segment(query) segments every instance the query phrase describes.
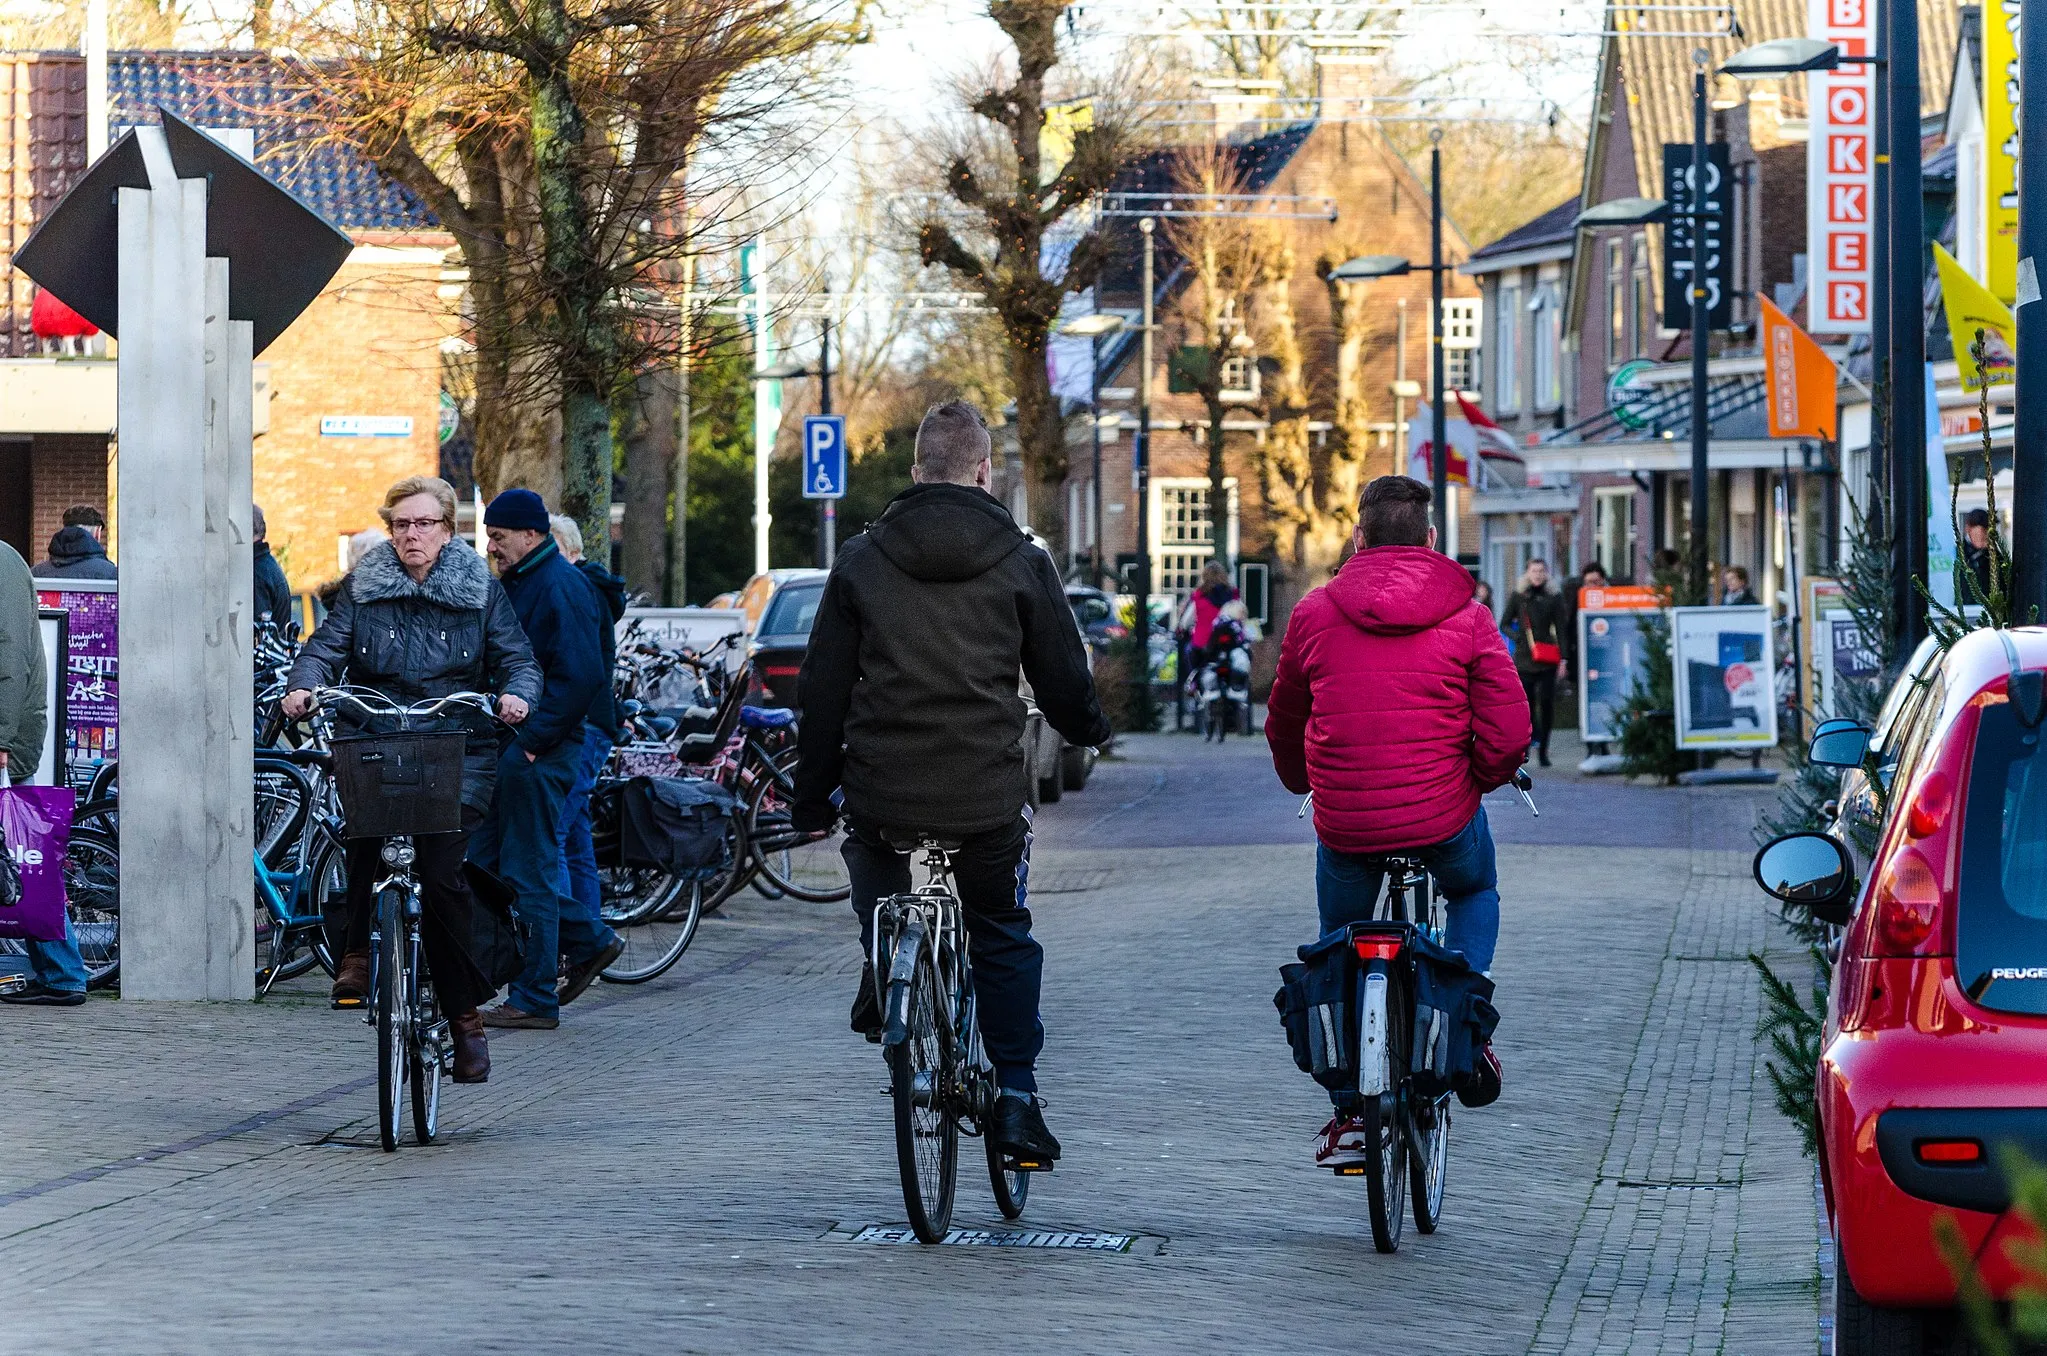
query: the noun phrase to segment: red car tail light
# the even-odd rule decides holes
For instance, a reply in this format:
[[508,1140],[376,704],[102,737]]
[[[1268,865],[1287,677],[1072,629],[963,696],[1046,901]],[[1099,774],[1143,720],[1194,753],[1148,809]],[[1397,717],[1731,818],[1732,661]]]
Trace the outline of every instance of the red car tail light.
[[1875,894],[1877,935],[1882,955],[1903,955],[1915,953],[1934,932],[1943,895],[1936,870],[1917,847],[1903,847],[1895,853],[1879,880]]
[[1961,1164],[1982,1162],[1984,1149],[1979,1141],[1965,1140],[1920,1140],[1915,1145],[1916,1156],[1921,1162],[1931,1164]]
[[1944,771],[1934,770],[1924,778],[1909,810],[1907,818],[1907,834],[1914,839],[1924,839],[1938,832],[1946,825],[1953,803],[1953,784]]

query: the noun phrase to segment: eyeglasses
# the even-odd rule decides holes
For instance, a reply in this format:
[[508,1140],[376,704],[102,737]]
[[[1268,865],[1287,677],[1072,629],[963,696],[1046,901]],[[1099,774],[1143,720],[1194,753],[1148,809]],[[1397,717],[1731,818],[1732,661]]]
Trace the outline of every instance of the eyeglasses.
[[388,521],[394,535],[403,535],[415,532],[424,532],[447,523],[444,518],[422,519],[407,519],[395,518]]

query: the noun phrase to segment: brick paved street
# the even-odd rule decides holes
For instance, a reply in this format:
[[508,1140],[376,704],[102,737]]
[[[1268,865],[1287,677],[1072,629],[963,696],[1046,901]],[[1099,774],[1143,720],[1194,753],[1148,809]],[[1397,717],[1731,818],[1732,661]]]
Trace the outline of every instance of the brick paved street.
[[[1291,1064],[1271,1004],[1277,967],[1312,930],[1311,835],[1253,740],[1216,748],[1165,736],[1141,741],[1041,819],[1032,880],[1048,965],[1043,1083],[1067,1158],[1032,1190],[1030,1226],[1143,1236],[1133,1253],[887,1246],[839,1240],[902,1218],[878,1055],[844,1030],[857,959],[847,910],[738,897],[665,978],[636,990],[602,986],[567,1011],[561,1031],[496,1036],[492,1083],[446,1093],[441,1146],[376,1151],[370,1033],[305,991],[252,1007],[94,1003],[78,1011],[5,1011],[9,1054],[0,1089],[0,1308],[8,1350],[586,1352],[845,1350],[1565,1352],[1812,1352],[1819,1299],[1810,1169],[1761,1089],[1751,948],[1790,952],[1747,877],[1747,825],[1768,789],[1651,789],[1547,776],[1537,822],[1508,794],[1489,804],[1501,850],[1505,927],[1497,966],[1508,1093],[1495,1107],[1458,1116],[1443,1229],[1389,1259],[1372,1253],[1362,1184],[1313,1169],[1307,1148],[1327,1104]],[[999,1226],[977,1158],[964,1154],[959,1227]]]

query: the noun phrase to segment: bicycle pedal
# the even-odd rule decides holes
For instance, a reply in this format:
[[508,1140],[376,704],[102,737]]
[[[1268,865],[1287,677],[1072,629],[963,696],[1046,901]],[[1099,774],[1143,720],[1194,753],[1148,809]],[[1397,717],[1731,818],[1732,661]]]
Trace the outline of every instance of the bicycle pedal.
[[1361,1165],[1337,1165],[1332,1170],[1336,1176],[1360,1176],[1366,1174],[1366,1168]]
[[1054,1171],[1054,1161],[1029,1159],[1009,1158],[1004,1161],[1005,1170],[1012,1171],[1033,1173]]
[[336,998],[330,1000],[330,1007],[335,1010],[359,1010],[366,1006],[366,999],[360,998]]

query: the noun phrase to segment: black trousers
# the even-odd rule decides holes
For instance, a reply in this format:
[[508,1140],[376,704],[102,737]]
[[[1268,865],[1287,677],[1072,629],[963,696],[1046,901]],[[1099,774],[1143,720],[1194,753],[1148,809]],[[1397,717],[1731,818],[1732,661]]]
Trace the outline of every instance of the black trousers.
[[[467,940],[475,934],[474,912],[477,906],[463,870],[470,833],[483,816],[480,809],[464,805],[462,831],[413,837],[415,852],[414,874],[421,884],[421,945],[442,1013],[452,1015],[472,1011],[493,995],[495,988],[472,957]],[[369,950],[375,882],[389,872],[381,860],[382,839],[354,839],[346,845],[348,915],[343,932],[345,953]]]
[[1557,675],[1558,670],[1551,665],[1529,670],[1521,670],[1519,674],[1531,711],[1533,742],[1546,754],[1548,750],[1553,726]]
[[[1004,827],[967,836],[951,857],[953,883],[963,906],[982,1038],[1001,1087],[1035,1091],[1034,1064],[1044,1042],[1039,1013],[1043,950],[1031,935],[1027,893],[1031,831],[1028,813]],[[848,868],[853,908],[860,923],[863,955],[872,955],[872,918],[880,898],[912,890],[911,856],[889,845],[876,829],[850,821],[841,851]]]

